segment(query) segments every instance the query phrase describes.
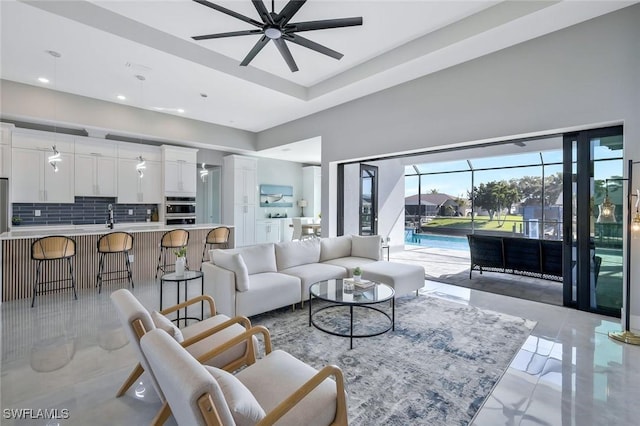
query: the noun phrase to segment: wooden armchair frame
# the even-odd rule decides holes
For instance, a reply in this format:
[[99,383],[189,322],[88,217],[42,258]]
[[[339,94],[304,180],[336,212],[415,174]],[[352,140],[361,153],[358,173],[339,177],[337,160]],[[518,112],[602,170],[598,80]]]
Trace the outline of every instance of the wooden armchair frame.
[[[326,379],[333,376],[336,383],[337,398],[336,409],[336,415],[332,425],[339,426],[348,424],[344,379],[341,369],[334,365],[327,365],[271,411],[259,422],[258,426],[272,425],[282,417]],[[255,326],[205,354],[201,358],[212,358],[246,340],[248,349],[251,354],[249,365],[256,362],[254,348],[253,335],[262,334],[265,347],[265,354],[271,353],[272,347],[269,330],[263,326]],[[206,424],[210,426],[223,426],[210,394],[205,392],[198,400],[198,405]]]
[[[236,316],[205,331],[189,338],[180,343],[182,347],[186,348],[198,342],[235,324],[241,325],[247,330],[251,329],[251,323],[248,318],[240,316]],[[200,295],[179,304],[172,306],[160,311],[161,314],[165,315],[194,304],[202,302],[207,302],[209,306],[211,316],[216,315],[215,302],[211,296],[207,295]],[[223,369],[227,371],[232,372],[245,365],[255,362],[255,355],[253,342],[252,339],[243,356],[224,366]],[[120,397],[134,384],[144,371],[143,366],[138,362],[115,396]],[[152,422],[152,424],[162,424],[167,420],[171,413],[168,403],[164,402],[163,406]],[[136,318],[131,321],[131,325],[135,332],[139,344],[141,338],[147,331],[141,318]],[[206,354],[198,358],[199,362],[203,363],[210,359],[216,355],[208,356]],[[236,345],[229,346],[224,344],[225,350]]]

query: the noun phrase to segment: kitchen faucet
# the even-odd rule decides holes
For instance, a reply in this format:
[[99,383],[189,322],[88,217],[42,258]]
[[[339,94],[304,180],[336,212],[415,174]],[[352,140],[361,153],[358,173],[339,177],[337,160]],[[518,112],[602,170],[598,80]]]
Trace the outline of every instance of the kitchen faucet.
[[114,215],[113,208],[112,204],[109,204],[108,207],[108,214],[107,227],[113,230],[115,221],[114,220]]

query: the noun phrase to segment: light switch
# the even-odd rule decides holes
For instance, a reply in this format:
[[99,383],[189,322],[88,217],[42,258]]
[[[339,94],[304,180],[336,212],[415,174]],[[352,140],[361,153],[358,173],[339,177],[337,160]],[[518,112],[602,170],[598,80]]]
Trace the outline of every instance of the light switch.
[[34,216],[36,217],[40,217],[41,215],[41,210],[35,210],[34,212]]
[[129,209],[128,211],[128,215],[133,215],[133,209]]

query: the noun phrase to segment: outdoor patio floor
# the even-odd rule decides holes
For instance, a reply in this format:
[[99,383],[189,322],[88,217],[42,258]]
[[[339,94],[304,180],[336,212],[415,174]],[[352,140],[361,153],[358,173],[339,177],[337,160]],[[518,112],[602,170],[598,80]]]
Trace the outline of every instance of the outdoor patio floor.
[[425,270],[425,279],[473,289],[556,305],[563,305],[563,291],[562,282],[505,273],[473,271],[472,279],[469,279],[469,272],[470,260],[468,252],[457,250],[405,245],[405,251],[391,251],[390,256],[390,261],[401,263],[416,264],[423,266]]

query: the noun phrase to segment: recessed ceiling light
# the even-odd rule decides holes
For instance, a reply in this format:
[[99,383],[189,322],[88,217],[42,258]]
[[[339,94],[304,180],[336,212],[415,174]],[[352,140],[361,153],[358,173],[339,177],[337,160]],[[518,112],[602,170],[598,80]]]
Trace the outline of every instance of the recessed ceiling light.
[[126,97],[125,96],[120,94],[121,95],[117,95],[117,98],[120,100],[124,100],[122,101],[126,100]]
[[45,84],[50,82],[50,80],[45,77],[39,77],[38,80],[39,82],[44,83],[45,83]]
[[180,113],[184,113],[185,111],[184,109],[180,108],[176,110],[178,111],[176,112]]

